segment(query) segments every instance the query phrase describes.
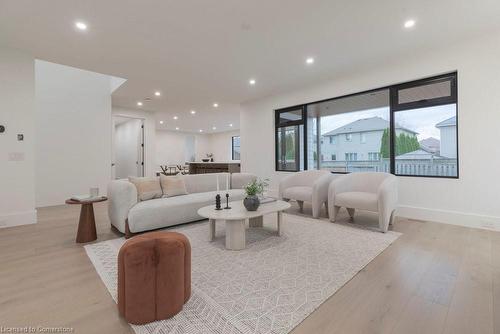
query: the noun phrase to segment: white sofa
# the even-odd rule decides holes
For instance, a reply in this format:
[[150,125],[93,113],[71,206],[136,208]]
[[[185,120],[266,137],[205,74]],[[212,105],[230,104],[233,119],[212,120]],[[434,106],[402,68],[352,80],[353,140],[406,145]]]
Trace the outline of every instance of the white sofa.
[[329,184],[336,176],[329,171],[323,170],[308,170],[310,171],[297,172],[282,179],[279,185],[279,198],[287,201],[290,200],[296,200],[302,212],[304,202],[310,202],[312,205],[312,214],[314,218],[319,218],[321,207],[324,203],[327,209],[328,191]]
[[[223,204],[225,204],[226,182],[228,173],[215,173],[211,174],[180,175],[184,180],[188,195],[165,197],[143,201],[138,200],[136,185],[125,179],[111,181],[108,186],[108,212],[111,223],[117,230],[129,236],[135,233],[162,228],[174,225],[196,221],[202,219],[197,213],[199,208],[215,203],[215,197],[217,193],[217,175],[219,176],[220,192]],[[241,200],[245,197],[243,187],[256,178],[253,174],[243,173],[232,173],[230,177],[230,201]]]
[[345,207],[352,219],[354,216],[355,209],[377,212],[379,215],[379,228],[381,232],[386,232],[391,221],[398,202],[398,197],[397,178],[392,174],[377,172],[356,172],[336,178],[330,185],[328,199],[330,220],[335,221],[337,215],[340,207]]

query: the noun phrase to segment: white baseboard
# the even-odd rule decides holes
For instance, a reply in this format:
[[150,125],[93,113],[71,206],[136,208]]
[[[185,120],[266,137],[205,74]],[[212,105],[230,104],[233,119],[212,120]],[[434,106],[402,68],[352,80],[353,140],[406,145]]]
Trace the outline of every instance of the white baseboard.
[[496,231],[500,231],[500,217],[483,215],[477,214],[446,210],[431,209],[418,207],[399,205],[395,215],[402,217],[413,219],[437,222],[474,228],[484,229]]
[[33,224],[37,222],[37,210],[29,210],[31,211],[19,212],[12,213],[5,215],[0,215],[0,228],[4,228],[9,227],[22,225]]
[[[492,216],[448,210],[431,209],[427,208],[404,205],[400,205],[396,211],[396,216],[403,217],[411,219],[429,221],[467,227],[491,230],[496,231],[500,231],[500,217]],[[277,189],[268,189],[268,195],[273,196],[277,196],[278,192]]]

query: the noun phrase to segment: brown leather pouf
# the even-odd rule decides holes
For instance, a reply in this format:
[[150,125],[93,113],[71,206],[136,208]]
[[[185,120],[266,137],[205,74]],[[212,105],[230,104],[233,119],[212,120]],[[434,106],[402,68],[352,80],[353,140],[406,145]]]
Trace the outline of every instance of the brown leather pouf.
[[184,235],[174,232],[153,232],[133,237],[124,243],[119,252],[118,259],[118,306],[120,314],[131,324],[143,324],[172,317],[182,310],[184,303],[189,300],[191,293],[191,249],[189,241]]

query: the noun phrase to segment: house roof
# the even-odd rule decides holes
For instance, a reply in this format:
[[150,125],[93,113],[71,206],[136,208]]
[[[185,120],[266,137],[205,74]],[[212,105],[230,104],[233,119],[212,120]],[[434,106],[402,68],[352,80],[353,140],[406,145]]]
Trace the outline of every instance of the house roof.
[[[325,136],[331,136],[341,134],[354,133],[372,131],[383,130],[390,127],[390,123],[386,120],[380,117],[376,116],[375,117],[360,119],[333,130],[322,135]],[[396,124],[396,129],[400,129],[411,133],[418,134],[415,131],[408,129]]]
[[431,158],[438,159],[442,158],[442,157],[425,149],[421,148],[420,149],[400,155],[395,157],[398,161],[399,159],[416,160],[430,160]]
[[454,116],[452,117],[447,119],[437,124],[436,125],[437,128],[441,127],[452,126],[456,126],[456,116]]
[[421,148],[427,151],[434,153],[439,153],[440,147],[440,140],[433,137],[429,137],[420,141],[419,142]]

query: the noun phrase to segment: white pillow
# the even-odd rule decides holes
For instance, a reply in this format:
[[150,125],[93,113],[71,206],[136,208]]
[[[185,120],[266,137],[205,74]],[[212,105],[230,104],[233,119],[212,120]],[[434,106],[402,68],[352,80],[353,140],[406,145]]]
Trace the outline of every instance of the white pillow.
[[183,176],[166,176],[162,174],[160,176],[160,182],[164,197],[170,197],[184,195],[188,194],[184,180]]
[[137,189],[138,199],[139,201],[143,201],[162,197],[162,190],[160,184],[159,177],[129,177],[129,181],[135,185]]

